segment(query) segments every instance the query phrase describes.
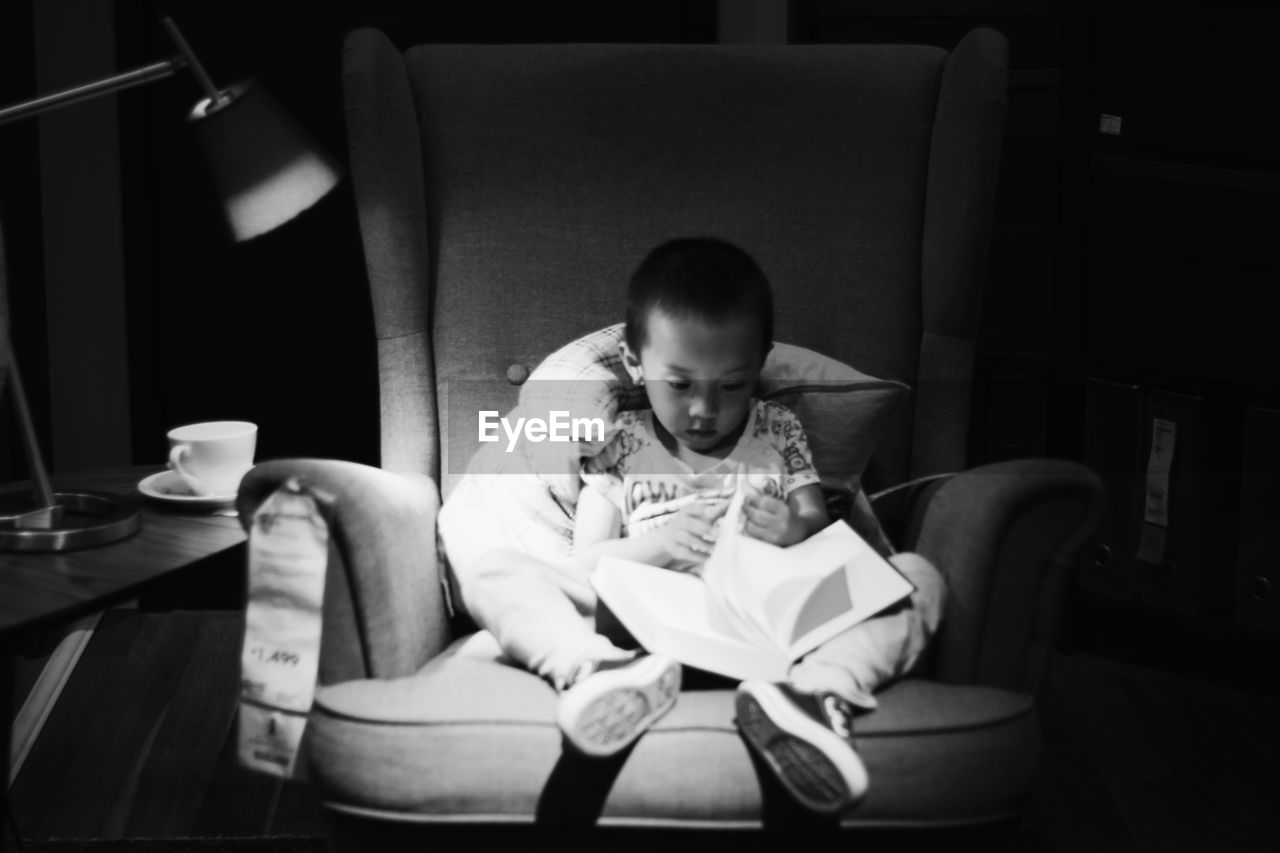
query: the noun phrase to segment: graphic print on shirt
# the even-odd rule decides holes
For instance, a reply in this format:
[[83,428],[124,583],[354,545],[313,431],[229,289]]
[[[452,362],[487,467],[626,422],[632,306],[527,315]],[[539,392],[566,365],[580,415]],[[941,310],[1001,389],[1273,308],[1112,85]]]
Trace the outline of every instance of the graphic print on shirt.
[[632,411],[621,414],[613,441],[599,455],[583,462],[583,480],[606,496],[620,512],[623,536],[638,536],[658,528],[690,503],[702,501],[709,506],[728,501],[740,484],[751,493],[768,495],[783,500],[797,487],[818,482],[802,427],[793,413],[776,403],[756,401],[749,414],[747,426],[730,454],[707,469],[697,473],[666,450],[657,437],[650,410]]

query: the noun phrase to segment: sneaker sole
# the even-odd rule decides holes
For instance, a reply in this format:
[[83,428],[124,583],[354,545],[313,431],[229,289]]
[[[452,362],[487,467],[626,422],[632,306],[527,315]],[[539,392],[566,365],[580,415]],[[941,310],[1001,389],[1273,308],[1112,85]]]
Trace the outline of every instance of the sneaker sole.
[[572,745],[584,754],[599,757],[611,756],[625,749],[674,706],[680,689],[681,669],[678,662],[651,654],[627,669],[596,673],[561,697],[558,720],[561,730]]
[[837,814],[861,798],[868,788],[868,776],[862,760],[843,738],[798,710],[770,683],[742,685],[735,699],[738,726],[749,744],[767,763],[780,783],[805,807],[823,814]]

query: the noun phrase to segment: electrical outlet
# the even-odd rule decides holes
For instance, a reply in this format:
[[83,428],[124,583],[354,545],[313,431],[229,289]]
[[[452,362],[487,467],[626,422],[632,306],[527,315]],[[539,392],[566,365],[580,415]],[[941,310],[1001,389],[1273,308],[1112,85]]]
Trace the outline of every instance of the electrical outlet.
[[1122,120],[1120,116],[1103,113],[1100,117],[1099,131],[1104,134],[1119,136],[1121,135],[1121,126]]

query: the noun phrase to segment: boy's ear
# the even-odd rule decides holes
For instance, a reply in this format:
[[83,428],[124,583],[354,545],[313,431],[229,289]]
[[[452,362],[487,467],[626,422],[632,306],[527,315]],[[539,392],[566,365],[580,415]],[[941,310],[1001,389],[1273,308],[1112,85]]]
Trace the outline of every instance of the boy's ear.
[[619,349],[622,357],[623,364],[635,385],[643,385],[643,372],[640,361],[637,354],[633,352],[626,342],[622,341],[619,345]]

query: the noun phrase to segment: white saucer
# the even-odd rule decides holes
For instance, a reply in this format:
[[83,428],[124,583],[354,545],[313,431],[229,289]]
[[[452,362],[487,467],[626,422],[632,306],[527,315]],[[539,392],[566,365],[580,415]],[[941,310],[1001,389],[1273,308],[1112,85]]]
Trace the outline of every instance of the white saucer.
[[165,470],[144,478],[138,484],[139,491],[147,497],[170,504],[193,508],[213,508],[225,506],[235,502],[236,492],[220,495],[196,495],[184,481],[173,470]]

